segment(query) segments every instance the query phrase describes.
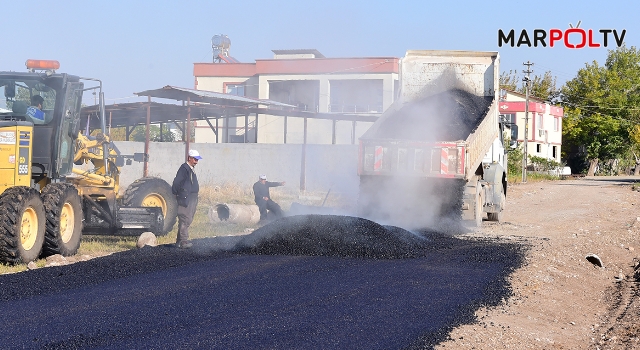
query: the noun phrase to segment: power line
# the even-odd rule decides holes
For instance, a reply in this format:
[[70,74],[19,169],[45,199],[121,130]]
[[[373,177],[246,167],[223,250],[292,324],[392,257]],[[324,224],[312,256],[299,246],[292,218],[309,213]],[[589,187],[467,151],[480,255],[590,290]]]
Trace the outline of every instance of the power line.
[[[598,114],[604,117],[608,117],[614,119],[626,122],[632,122],[634,121],[628,118],[624,118],[619,116],[608,115],[610,114],[599,113],[598,111],[593,111],[589,111],[594,114]],[[575,108],[585,107],[589,107],[588,106],[584,106],[573,104],[574,103],[565,102],[566,105],[569,105]],[[591,116],[586,116],[582,114],[578,116],[581,118],[586,118]],[[594,107],[597,108],[597,106]],[[638,109],[633,109],[636,110]]]

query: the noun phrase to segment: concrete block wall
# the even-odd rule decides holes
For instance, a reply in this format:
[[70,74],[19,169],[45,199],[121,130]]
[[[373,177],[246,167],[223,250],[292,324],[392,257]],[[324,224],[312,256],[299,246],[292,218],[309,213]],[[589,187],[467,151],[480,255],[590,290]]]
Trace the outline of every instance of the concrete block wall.
[[[201,186],[212,186],[233,183],[250,188],[258,179],[259,174],[266,174],[269,181],[284,181],[288,184],[282,190],[300,193],[303,145],[299,144],[246,144],[226,143],[222,144],[202,143],[193,143],[190,148],[198,151],[203,158],[195,168]],[[359,182],[357,171],[358,145],[327,145],[307,144],[306,149],[306,191],[327,191],[331,189],[332,193],[357,194]],[[150,176],[156,176],[164,179],[171,184],[179,167],[185,160],[185,150],[184,143],[167,143],[151,142],[149,149],[149,159],[148,172]],[[134,162],[121,168],[121,193],[134,181],[143,176],[143,163]],[[122,155],[144,152],[144,142],[118,141],[116,145]]]

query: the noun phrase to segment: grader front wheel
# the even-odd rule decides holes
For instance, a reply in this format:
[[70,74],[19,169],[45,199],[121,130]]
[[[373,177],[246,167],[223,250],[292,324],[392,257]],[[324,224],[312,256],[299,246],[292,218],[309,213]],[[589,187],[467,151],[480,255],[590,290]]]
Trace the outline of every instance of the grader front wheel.
[[45,210],[39,192],[32,188],[19,186],[10,188],[4,191],[0,197],[0,249],[0,261],[11,264],[26,263],[37,259],[42,250],[45,233]]
[[81,242],[82,232],[82,202],[77,190],[73,185],[65,183],[52,183],[45,187],[42,193],[44,203],[47,217],[45,241],[42,254],[46,256],[60,254],[64,256],[70,256],[76,254]]

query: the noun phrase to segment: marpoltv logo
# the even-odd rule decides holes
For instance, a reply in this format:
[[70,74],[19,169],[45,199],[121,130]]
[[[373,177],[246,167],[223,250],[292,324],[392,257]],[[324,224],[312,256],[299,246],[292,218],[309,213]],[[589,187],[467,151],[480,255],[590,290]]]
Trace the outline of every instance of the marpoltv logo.
[[508,45],[518,47],[524,46],[531,47],[547,47],[547,40],[550,47],[563,45],[567,48],[572,49],[608,47],[613,39],[618,48],[623,45],[626,29],[619,31],[615,29],[601,29],[597,30],[579,28],[581,21],[578,21],[575,29],[571,23],[568,29],[563,30],[557,29],[549,29],[548,31],[543,29],[533,29],[533,36],[530,36],[526,29],[522,29],[516,43],[515,30],[512,29],[506,33],[501,29],[498,30],[498,46]]

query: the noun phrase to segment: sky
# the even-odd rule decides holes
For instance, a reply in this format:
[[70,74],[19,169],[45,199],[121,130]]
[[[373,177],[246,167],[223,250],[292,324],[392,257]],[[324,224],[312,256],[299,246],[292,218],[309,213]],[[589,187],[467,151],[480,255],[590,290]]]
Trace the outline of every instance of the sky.
[[[639,3],[635,1],[610,0],[606,2],[545,0],[531,1],[412,1],[330,0],[314,1],[296,0],[196,1],[132,0],[88,1],[0,0],[0,12],[4,29],[1,36],[0,71],[27,71],[24,64],[27,59],[56,59],[62,65],[58,71],[102,80],[106,104],[143,101],[133,93],[169,85],[194,88],[193,63],[212,62],[211,37],[218,34],[227,35],[231,41],[230,55],[242,62],[253,63],[257,59],[273,58],[272,49],[316,49],[327,57],[402,57],[407,50],[471,50],[500,52],[500,72],[514,70],[522,78],[525,62],[534,62],[532,75],[542,75],[548,71],[557,78],[558,86],[575,77],[578,70],[595,61],[604,65],[608,51],[617,48],[613,36],[609,36],[608,47],[603,47],[602,29],[627,30],[623,41],[627,47],[637,46],[640,36]],[[594,30],[593,42],[602,44],[597,48],[568,49],[559,40],[553,48],[549,47],[548,37],[551,29],[565,30],[581,22],[579,28]],[[508,33],[512,28],[515,32],[514,45],[524,28],[532,41],[535,28],[545,30],[547,34],[547,47],[522,47],[498,46],[498,30]]]

